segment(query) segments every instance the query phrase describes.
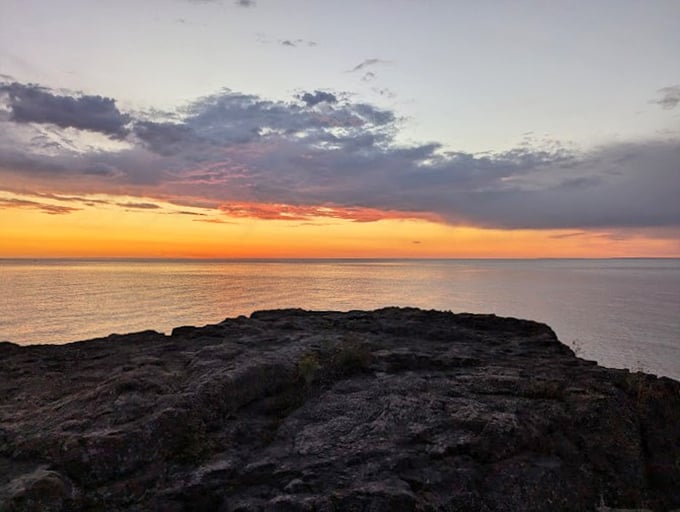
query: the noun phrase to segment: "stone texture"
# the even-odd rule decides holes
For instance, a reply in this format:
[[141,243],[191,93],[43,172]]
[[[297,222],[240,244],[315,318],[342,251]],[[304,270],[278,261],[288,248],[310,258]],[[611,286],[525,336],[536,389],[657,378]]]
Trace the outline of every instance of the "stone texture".
[[680,508],[680,384],[667,378],[604,368],[578,358],[543,324],[491,316],[391,308],[370,312],[308,312],[300,310],[263,311],[201,328],[179,327],[169,337],[151,331],[57,346],[20,346],[0,342],[0,511],[265,511],[603,510],[625,508],[664,510]]

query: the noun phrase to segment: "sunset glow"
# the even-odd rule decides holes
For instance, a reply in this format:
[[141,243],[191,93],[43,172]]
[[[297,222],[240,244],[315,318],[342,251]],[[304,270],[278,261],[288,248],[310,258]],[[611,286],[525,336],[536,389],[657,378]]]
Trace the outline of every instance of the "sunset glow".
[[[0,242],[0,257],[298,258],[367,257],[413,258],[680,257],[680,58],[680,35],[667,20],[680,20],[677,4],[661,2],[642,10],[629,1],[577,6],[492,3],[476,6],[435,0],[426,8],[404,0],[387,9],[382,3],[323,4],[317,11],[300,1],[150,0],[143,5],[123,0],[105,8],[80,0],[60,0],[49,5],[29,0],[0,6]],[[305,22],[296,13],[309,10]],[[377,27],[370,19],[386,19]]]
[[434,258],[490,258],[670,256],[678,252],[678,242],[661,238],[654,239],[635,233],[627,234],[603,231],[546,230],[501,230],[446,225],[433,219],[396,217],[393,212],[350,210],[333,210],[326,207],[288,207],[265,204],[233,205],[212,209],[181,207],[153,199],[124,196],[83,196],[69,201],[5,193],[0,196],[3,223],[0,256],[6,258],[76,257],[191,258],[329,258],[337,257]]

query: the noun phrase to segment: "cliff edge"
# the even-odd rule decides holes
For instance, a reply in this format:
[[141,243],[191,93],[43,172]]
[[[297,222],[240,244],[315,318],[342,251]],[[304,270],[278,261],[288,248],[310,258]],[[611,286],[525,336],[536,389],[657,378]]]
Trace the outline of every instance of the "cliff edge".
[[168,336],[150,331],[69,344],[20,347],[0,342],[0,511],[346,511],[477,511],[607,510],[611,507],[662,510],[680,508],[680,382],[644,374],[604,368],[576,357],[547,326],[533,322],[485,315],[456,314],[407,308],[388,308],[371,312],[262,311],[201,328],[181,327]]

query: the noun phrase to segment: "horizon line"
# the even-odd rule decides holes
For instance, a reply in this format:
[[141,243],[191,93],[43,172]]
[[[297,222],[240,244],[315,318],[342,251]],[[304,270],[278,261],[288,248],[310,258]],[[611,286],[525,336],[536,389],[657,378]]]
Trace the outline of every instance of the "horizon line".
[[666,260],[680,259],[680,255],[676,256],[629,256],[575,257],[566,256],[562,257],[547,256],[543,257],[491,257],[487,256],[469,257],[334,257],[231,257],[213,258],[191,257],[87,257],[0,257],[0,262],[7,261],[112,261],[137,261],[141,262],[164,261],[209,262],[233,262],[256,261],[262,262],[273,261],[396,261],[426,261],[481,260],[638,260],[642,259],[657,260],[668,259]]

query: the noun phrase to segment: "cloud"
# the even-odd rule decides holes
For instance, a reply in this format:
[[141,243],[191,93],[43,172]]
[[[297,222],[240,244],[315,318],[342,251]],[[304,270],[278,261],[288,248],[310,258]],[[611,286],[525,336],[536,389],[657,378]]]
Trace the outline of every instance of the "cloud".
[[680,102],[680,85],[672,85],[674,86],[664,87],[658,91],[661,97],[653,102],[659,105],[663,108],[669,110],[675,108]]
[[[347,94],[320,91],[304,92],[289,101],[275,101],[226,89],[177,108],[173,113],[118,113],[127,120],[123,146],[111,147],[104,145],[50,145],[41,140],[37,125],[10,118],[0,122],[0,183],[22,183],[25,188],[50,191],[56,196],[76,198],[98,193],[123,195],[173,203],[180,208],[211,208],[224,217],[251,217],[282,220],[308,220],[321,217],[367,222],[388,218],[422,218],[442,221],[452,225],[473,225],[499,228],[568,229],[576,232],[588,228],[659,228],[680,225],[679,174],[680,142],[677,138],[611,143],[587,151],[524,139],[515,149],[477,153],[454,150],[436,142],[409,145],[398,142],[402,119],[393,111],[362,102]],[[58,97],[52,90],[41,87],[42,94]]]
[[578,232],[574,232],[555,234],[550,236],[550,238],[555,239],[565,239],[578,237],[589,236],[589,233],[584,231],[576,231]]
[[10,119],[17,123],[27,123],[52,124],[62,128],[73,128],[96,132],[115,137],[124,137],[127,132],[126,125],[129,121],[129,117],[121,113],[115,105],[115,100],[101,96],[81,95],[73,96],[57,95],[42,87],[31,84],[26,85],[15,82],[0,84],[0,98],[10,113]]
[[256,3],[255,0],[237,0],[234,2],[237,6],[246,8],[253,7],[257,4]]
[[12,198],[0,198],[0,209],[17,208],[27,208],[40,210],[42,212],[51,215],[57,215],[68,214],[81,209],[77,208],[38,202],[27,200]]
[[194,135],[188,127],[180,123],[176,123],[145,121],[139,121],[134,124],[133,133],[144,145],[152,151],[164,155],[170,155],[179,150],[180,146],[185,142],[190,142],[195,140]]
[[37,192],[30,192],[22,191],[22,195],[30,195],[43,198],[65,202],[76,202],[90,204],[111,204],[107,200],[76,196],[64,196],[56,194],[51,193]]
[[233,225],[238,224],[234,221],[230,221],[225,219],[217,218],[208,218],[204,219],[193,219],[194,222],[201,222],[213,224],[226,224]]
[[369,67],[381,64],[386,64],[390,62],[388,61],[376,58],[370,58],[366,59],[349,70],[349,72],[355,72],[363,70],[368,67]]
[[[290,47],[297,47],[302,45],[310,47],[318,46],[316,42],[302,39],[297,39],[293,40],[289,39],[285,39],[283,40],[279,40],[279,44],[283,46]],[[260,39],[260,42],[269,42],[264,40]]]
[[219,210],[233,218],[255,218],[263,220],[274,220],[297,221],[324,218],[349,220],[355,222],[373,222],[386,219],[424,219],[432,217],[424,213],[393,211],[388,211],[369,208],[355,207],[343,207],[308,205],[300,205],[257,203],[230,203],[219,206]]
[[387,98],[392,99],[396,98],[397,94],[387,88],[372,88],[372,91],[380,96]]
[[183,210],[179,211],[175,211],[169,212],[166,213],[178,215],[197,216],[206,216],[206,214],[205,213],[201,213]]
[[307,106],[311,107],[323,102],[331,104],[339,102],[337,98],[334,94],[317,90],[313,93],[308,93],[308,92],[298,96]]
[[159,209],[161,208],[158,204],[139,202],[126,202],[124,203],[116,203],[116,205],[127,208],[138,209]]

